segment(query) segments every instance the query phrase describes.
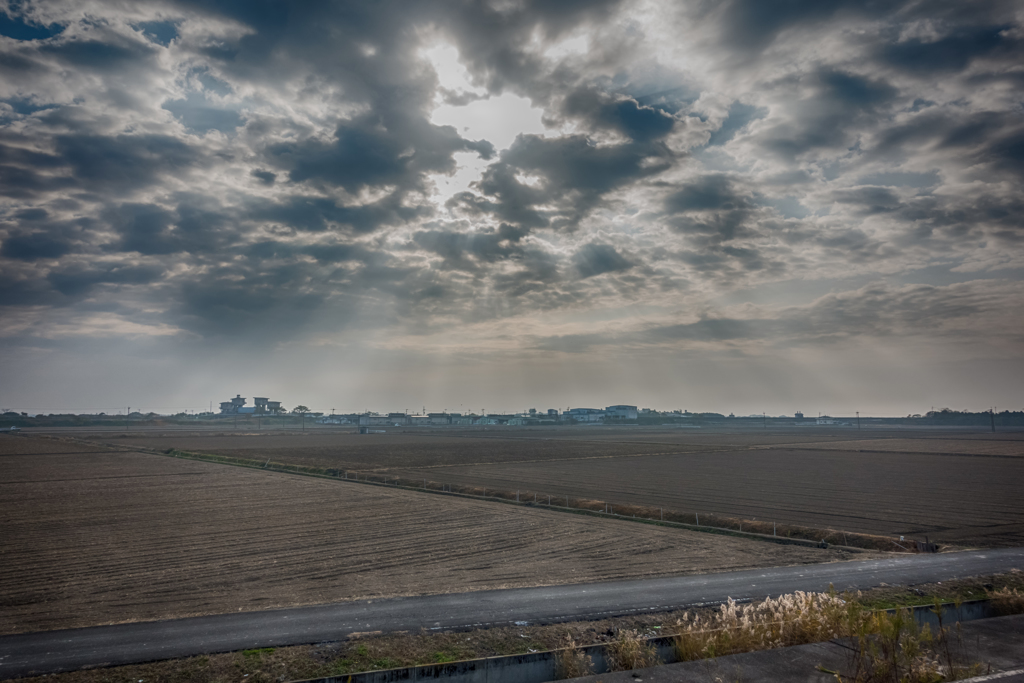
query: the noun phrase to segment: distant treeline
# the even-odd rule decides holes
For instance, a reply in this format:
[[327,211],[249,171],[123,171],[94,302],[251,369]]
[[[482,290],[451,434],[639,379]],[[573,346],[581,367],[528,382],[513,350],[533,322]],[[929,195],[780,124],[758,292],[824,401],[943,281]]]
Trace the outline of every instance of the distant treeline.
[[215,415],[211,413],[192,415],[181,413],[174,415],[161,415],[151,412],[143,413],[134,411],[127,417],[123,414],[108,415],[104,413],[92,414],[39,414],[31,416],[23,412],[8,411],[0,414],[0,428],[20,427],[69,427],[102,426],[112,427],[131,425],[148,426],[194,424],[201,422],[209,423],[215,421],[223,424],[256,425],[258,419],[265,425],[298,424],[301,418],[296,415],[288,415],[274,416],[245,414],[236,416]]
[[980,426],[991,425],[994,420],[996,426],[1024,425],[1024,411],[1007,411],[995,412],[985,411],[981,412],[961,411],[944,408],[937,411],[930,411],[923,415],[917,415],[907,416],[907,420],[915,424]]

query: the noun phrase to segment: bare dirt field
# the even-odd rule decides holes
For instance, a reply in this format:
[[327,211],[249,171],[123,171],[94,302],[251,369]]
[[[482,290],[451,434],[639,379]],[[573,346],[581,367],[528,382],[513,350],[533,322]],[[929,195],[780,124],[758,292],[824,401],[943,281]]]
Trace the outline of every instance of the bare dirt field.
[[852,557],[843,551],[802,548],[493,503],[233,467],[133,452],[91,452],[68,443],[13,435],[0,442],[0,528],[0,634],[328,602],[360,598],[594,581],[831,561]]
[[154,435],[145,433],[99,437],[82,433],[83,438],[119,445],[164,450],[173,448],[190,451],[213,453],[248,459],[267,459],[308,466],[362,469],[377,469],[442,466],[455,464],[516,462],[604,456],[676,452],[703,448],[673,443],[606,442],[595,439],[558,440],[547,438],[515,438],[474,434],[450,434],[439,430],[434,432],[408,434],[403,432],[364,435],[337,432],[275,433],[174,434]]
[[1024,541],[1024,499],[1020,487],[1024,477],[1024,458],[898,453],[894,454],[802,449],[768,448],[636,457],[419,469],[394,472],[407,478],[429,477],[438,482],[510,490],[586,498],[694,512],[883,535],[904,535],[966,545],[1018,545]]
[[348,431],[311,430],[307,431],[199,431],[147,429],[124,433],[65,433],[95,442],[159,450],[176,449],[309,466],[379,471],[426,467],[680,453],[772,447],[902,451],[929,453],[1024,454],[1024,433],[972,434],[959,431],[921,431],[910,436],[903,430],[859,430],[841,427],[791,428],[784,430],[733,429],[729,430],[634,427],[577,426],[546,428],[443,428],[428,430],[392,429],[382,434],[359,434]]
[[1024,543],[1024,498],[1018,491],[1024,476],[1024,432],[947,429],[867,429],[833,426],[774,429],[684,429],[668,427],[577,427],[561,428],[444,429],[414,433],[399,430],[383,434],[312,433],[224,435],[195,434],[133,435],[106,443],[128,443],[160,449],[175,448],[325,468],[337,468],[466,486],[595,499],[613,503],[663,507],[681,512],[703,513],[873,534],[909,536],[965,545],[1018,545]]

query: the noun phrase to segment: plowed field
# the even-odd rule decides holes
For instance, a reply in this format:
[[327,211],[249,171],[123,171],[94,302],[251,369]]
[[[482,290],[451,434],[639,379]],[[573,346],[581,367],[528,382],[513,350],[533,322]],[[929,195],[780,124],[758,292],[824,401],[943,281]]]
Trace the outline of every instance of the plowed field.
[[846,553],[751,541],[521,507],[126,452],[94,452],[63,442],[7,436],[0,444],[0,634],[318,603],[360,598],[567,583],[843,560]]
[[668,508],[679,511],[706,513],[882,535],[905,535],[967,545],[1018,545],[1024,542],[1024,496],[1020,493],[1024,475],[1024,458],[897,453],[846,452],[822,448],[793,450],[768,448],[638,457],[417,469],[395,473],[413,479],[425,476],[442,483],[539,493]]
[[239,457],[386,474],[450,484],[575,497],[668,508],[682,512],[706,513],[873,534],[902,535],[967,545],[1024,545],[1024,497],[1017,491],[1024,480],[1024,432],[922,429],[914,430],[825,426],[760,430],[750,428],[726,430],[643,427],[607,427],[452,429],[418,433],[357,434],[207,435],[132,436],[108,441],[218,453]]

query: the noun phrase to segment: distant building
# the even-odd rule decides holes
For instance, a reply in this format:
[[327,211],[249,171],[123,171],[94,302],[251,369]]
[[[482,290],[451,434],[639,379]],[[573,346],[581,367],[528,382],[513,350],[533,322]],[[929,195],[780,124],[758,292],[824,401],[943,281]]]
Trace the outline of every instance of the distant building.
[[638,411],[637,406],[625,405],[617,405],[613,406],[605,407],[605,412],[608,418],[624,420],[634,420],[638,419]]
[[821,416],[817,418],[817,425],[831,425],[840,424],[840,422],[829,416]]
[[795,418],[798,419],[804,419],[804,414],[801,412],[799,411],[795,413]]
[[229,414],[240,414],[273,415],[280,414],[283,410],[280,401],[272,401],[265,397],[253,397],[254,406],[250,407],[245,407],[247,400],[238,395],[233,399],[220,403],[220,414],[224,415]]
[[220,414],[238,414],[247,401],[247,399],[240,397],[239,393],[236,397],[225,402],[220,402]]
[[606,415],[605,410],[590,408],[570,408],[564,415],[578,422],[603,422]]

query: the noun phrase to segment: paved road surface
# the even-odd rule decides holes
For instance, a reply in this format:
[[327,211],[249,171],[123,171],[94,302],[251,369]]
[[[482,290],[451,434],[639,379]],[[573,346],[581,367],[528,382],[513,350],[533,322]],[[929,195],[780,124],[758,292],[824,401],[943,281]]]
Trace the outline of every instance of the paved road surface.
[[55,672],[91,666],[124,664],[251,648],[280,646],[338,640],[357,632],[463,628],[499,625],[515,622],[546,623],[622,615],[643,611],[664,611],[734,599],[757,598],[800,590],[811,591],[827,590],[831,583],[839,590],[868,588],[882,584],[919,584],[1024,568],[1024,548],[1017,548],[930,555],[911,555],[883,559],[664,578],[389,599],[88,628],[0,637],[0,678]]

